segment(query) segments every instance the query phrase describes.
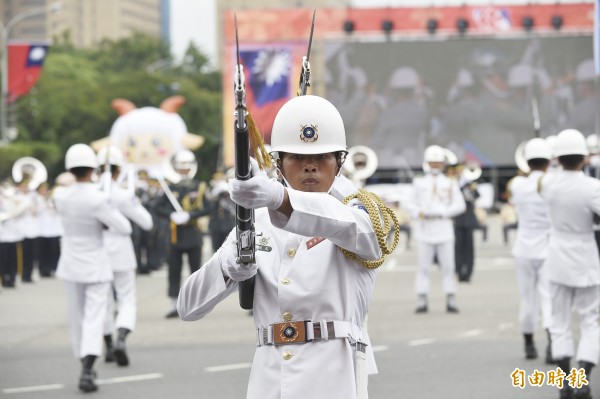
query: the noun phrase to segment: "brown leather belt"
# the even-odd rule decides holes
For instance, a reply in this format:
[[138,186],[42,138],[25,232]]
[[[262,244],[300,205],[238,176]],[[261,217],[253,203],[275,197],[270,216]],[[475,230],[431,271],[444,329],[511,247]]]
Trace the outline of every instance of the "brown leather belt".
[[300,344],[311,342],[314,340],[325,340],[346,337],[350,336],[350,322],[333,322],[335,321],[314,322],[307,320],[295,321],[271,324],[267,327],[263,327],[257,328],[257,346],[272,345]]

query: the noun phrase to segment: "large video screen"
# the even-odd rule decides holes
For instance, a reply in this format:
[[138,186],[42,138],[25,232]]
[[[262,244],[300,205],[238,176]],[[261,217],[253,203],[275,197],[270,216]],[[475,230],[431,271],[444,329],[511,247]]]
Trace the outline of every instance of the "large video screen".
[[[489,167],[514,165],[514,152],[519,143],[535,136],[534,119],[539,120],[541,138],[554,135],[566,127],[578,128],[586,135],[594,133],[596,116],[600,111],[595,93],[591,35],[561,35],[540,37],[438,39],[434,37],[414,40],[380,42],[331,40],[324,43],[326,97],[338,107],[345,122],[349,146],[366,144],[378,154],[380,169],[391,169],[421,166],[423,153],[427,145],[436,144],[452,149],[459,158]],[[536,108],[540,118],[534,118]]]

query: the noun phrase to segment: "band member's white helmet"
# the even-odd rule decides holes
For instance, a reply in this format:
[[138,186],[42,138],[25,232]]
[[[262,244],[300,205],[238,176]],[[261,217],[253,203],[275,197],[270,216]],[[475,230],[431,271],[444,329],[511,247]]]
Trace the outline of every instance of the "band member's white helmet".
[[189,150],[185,149],[177,152],[173,159],[173,165],[175,169],[184,170],[193,168],[197,166],[197,162],[194,154]]
[[124,159],[121,150],[115,146],[110,146],[102,147],[98,152],[97,156],[99,165],[105,165],[107,162],[107,153],[108,155],[108,164],[120,167],[124,166]]
[[597,134],[592,134],[588,136],[587,135],[586,141],[588,148],[589,153],[592,154],[596,154],[600,153],[600,144],[599,139]]
[[552,159],[552,150],[549,143],[545,139],[539,138],[536,138],[529,140],[525,146],[524,153],[524,157],[526,161],[533,159]]
[[443,148],[437,145],[431,145],[426,148],[424,154],[424,162],[437,162],[446,163],[446,154]]
[[275,159],[279,158],[279,152],[302,154],[317,154],[346,151],[346,138],[344,125],[341,115],[334,105],[324,98],[312,95],[293,97],[281,107],[275,118],[271,136],[271,154]]
[[65,168],[68,170],[77,167],[81,167],[98,168],[98,163],[96,155],[93,149],[89,146],[85,144],[74,144],[67,150],[65,158]]
[[555,156],[559,157],[569,155],[580,155],[587,156],[589,153],[585,137],[581,132],[575,129],[567,129],[560,132],[557,136],[555,147]]

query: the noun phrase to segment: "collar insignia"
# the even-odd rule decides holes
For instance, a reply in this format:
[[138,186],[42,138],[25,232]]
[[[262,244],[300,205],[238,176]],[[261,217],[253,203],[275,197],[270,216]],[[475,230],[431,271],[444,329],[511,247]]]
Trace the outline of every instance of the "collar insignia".
[[306,242],[307,250],[310,249],[326,239],[325,237],[314,237],[312,238]]

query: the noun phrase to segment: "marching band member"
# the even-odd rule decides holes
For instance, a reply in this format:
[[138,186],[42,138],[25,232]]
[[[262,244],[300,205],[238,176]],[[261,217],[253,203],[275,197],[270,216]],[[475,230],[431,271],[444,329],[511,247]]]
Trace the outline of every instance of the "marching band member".
[[172,302],[172,309],[167,313],[166,318],[178,318],[176,307],[177,299],[180,287],[183,255],[187,254],[191,274],[200,268],[202,248],[202,232],[198,225],[198,218],[210,214],[210,208],[204,206],[204,193],[206,186],[193,178],[197,166],[197,162],[193,153],[188,150],[182,150],[175,154],[174,161],[174,168],[181,178],[180,182],[170,185],[169,188],[184,211],[177,211],[166,195],[158,197],[154,210],[158,216],[170,219],[170,246],[168,258],[168,295]]
[[96,184],[92,183],[92,176],[98,165],[95,152],[86,144],[75,144],[68,149],[65,159],[65,168],[75,176],[76,182],[70,186],[57,188],[53,195],[56,208],[64,228],[60,259],[56,275],[65,282],[73,350],[76,357],[81,358],[82,370],[79,381],[79,389],[85,393],[97,390],[93,366],[96,359],[102,352],[102,335],[110,284],[113,274],[108,253],[103,243],[103,230],[105,225],[121,234],[131,234],[131,226],[127,219],[111,206],[107,195],[99,191]]
[[14,187],[6,188],[1,191],[1,199],[2,209],[0,215],[0,273],[2,280],[2,286],[6,288],[14,288],[16,283],[16,278],[19,262],[22,261],[22,243],[24,236],[21,230],[21,224],[19,220],[26,211],[29,205],[29,201]]
[[37,190],[41,200],[38,207],[39,238],[38,239],[39,261],[39,271],[41,277],[50,277],[55,273],[58,263],[60,255],[60,238],[63,233],[63,228],[51,197],[51,192],[48,188],[48,183],[44,182],[39,186]]
[[356,199],[345,206],[340,200],[357,189],[340,172],[346,152],[346,140],[343,122],[339,112],[329,101],[317,96],[305,95],[290,99],[279,111],[275,119],[271,137],[272,155],[283,178],[283,184],[255,169],[254,177],[245,181],[230,179],[231,197],[238,205],[255,210],[256,248],[256,263],[244,267],[236,261],[236,235],[234,229],[223,245],[204,266],[185,281],[179,294],[178,311],[183,320],[198,320],[210,312],[216,305],[238,289],[238,283],[255,276],[255,286],[253,315],[257,333],[257,345],[247,393],[247,399],[276,399],[299,396],[298,392],[305,392],[308,397],[357,399],[356,386],[366,379],[366,374],[354,373],[353,352],[357,346],[360,352],[367,333],[362,327],[366,316],[375,283],[376,269],[367,267],[345,255],[340,249],[344,248],[362,259],[371,260],[379,258],[381,253],[371,217],[377,218],[377,208],[365,212],[365,205]]
[[525,341],[525,359],[536,359],[538,355],[533,338],[537,325],[538,313],[541,307],[543,328],[548,332],[548,343],[546,351],[546,363],[552,363],[550,336],[549,330],[551,322],[551,303],[548,282],[544,266],[548,248],[548,236],[550,232],[550,223],[547,206],[537,190],[540,179],[547,170],[552,156],[550,147],[546,140],[539,138],[535,138],[527,142],[524,151],[524,157],[531,172],[526,176],[519,175],[509,181],[510,202],[515,208],[519,219],[516,237],[512,252],[515,259],[520,298],[519,324]]
[[[547,257],[545,266],[550,286],[550,295],[552,302],[552,318],[550,331],[552,340],[552,354],[559,367],[567,374],[571,371],[570,361],[574,355],[578,362],[578,367],[584,369],[588,380],[593,366],[598,363],[600,355],[600,328],[598,319],[600,306],[600,259],[594,237],[593,228],[594,214],[600,214],[600,180],[585,176],[582,170],[584,159],[588,152],[584,136],[578,130],[568,129],[558,134],[555,147],[555,153],[563,169],[543,177],[539,184],[539,191],[548,205],[551,226]],[[560,392],[560,398],[590,399],[591,395],[589,384],[572,390],[567,383]],[[580,337],[576,353],[571,325],[571,318],[573,308],[580,316]]]
[[[104,341],[106,345],[105,360],[110,361],[115,360],[119,366],[126,366],[130,363],[126,348],[126,339],[129,333],[133,331],[135,327],[137,309],[136,304],[136,274],[137,264],[131,234],[124,234],[112,228],[103,231],[104,244],[108,253],[114,276],[112,285],[116,298],[118,313],[114,321],[114,307],[112,291],[109,295],[104,326]],[[98,160],[105,179],[112,179],[112,183],[108,184],[111,206],[117,209],[123,215],[142,229],[146,231],[150,230],[153,225],[152,216],[141,204],[136,196],[130,191],[117,185],[116,182],[124,165],[124,161],[121,151],[112,145],[101,149],[98,153]],[[115,326],[117,330],[117,340],[113,347],[112,334]],[[108,165],[109,171],[105,170]]]
[[40,232],[40,226],[38,218],[38,214],[42,199],[36,190],[30,190],[29,183],[33,173],[23,172],[24,178],[17,184],[17,188],[27,205],[25,211],[18,220],[20,225],[19,228],[24,236],[22,242],[22,269],[21,278],[22,282],[27,283],[33,282],[32,275],[35,263],[38,259],[37,239]]
[[459,313],[456,304],[456,297],[457,286],[455,277],[454,230],[452,218],[464,212],[466,208],[464,199],[456,180],[448,178],[442,172],[446,159],[444,148],[433,144],[425,150],[424,157],[426,175],[413,179],[413,190],[412,199],[407,206],[413,218],[417,219],[416,226],[416,236],[419,267],[416,278],[415,287],[418,298],[416,313],[428,313],[428,296],[430,288],[430,268],[433,260],[436,255],[443,274],[443,289],[446,296],[446,312],[451,313]]

